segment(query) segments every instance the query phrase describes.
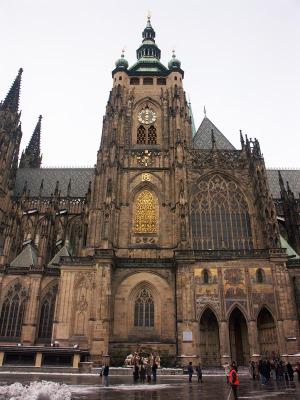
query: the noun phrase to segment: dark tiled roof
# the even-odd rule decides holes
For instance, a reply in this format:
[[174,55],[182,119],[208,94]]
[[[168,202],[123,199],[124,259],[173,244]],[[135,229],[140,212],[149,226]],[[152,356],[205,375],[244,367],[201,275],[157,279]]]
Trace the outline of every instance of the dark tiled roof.
[[[67,190],[70,178],[71,180],[71,191],[70,195],[74,197],[84,197],[87,192],[89,183],[93,178],[94,172],[93,168],[25,168],[19,169],[18,168],[15,189],[15,195],[21,194],[26,180],[27,182],[27,187],[30,192],[30,196],[34,197],[39,195],[41,180],[44,179],[44,186],[42,195],[45,197],[51,196],[54,192],[57,180],[59,183],[59,188],[62,197],[67,195]],[[300,191],[300,170],[289,170],[285,169],[281,171],[280,169],[284,182],[289,181],[290,186],[296,197]],[[270,188],[273,198],[280,198],[280,192],[277,169],[268,169],[267,174]]]
[[[300,192],[300,170],[296,170],[280,169],[281,174],[285,185],[288,180],[291,189],[294,193],[295,197],[298,197],[298,193]],[[273,198],[280,198],[280,191],[278,175],[278,169],[268,169],[267,172],[268,179],[270,190],[273,196]]]
[[212,149],[211,131],[213,128],[217,148],[221,150],[235,150],[235,148],[228,140],[220,131],[209,119],[210,118],[205,117],[202,122],[198,130],[193,139],[194,144],[195,148],[202,149]]
[[62,197],[66,196],[69,182],[71,178],[71,189],[70,196],[75,197],[84,197],[88,190],[89,182],[93,180],[94,168],[22,168],[17,171],[16,183],[14,191],[15,195],[21,194],[23,190],[25,182],[27,181],[27,189],[30,190],[30,196],[34,197],[39,195],[41,182],[43,179],[43,186],[42,197],[48,197],[55,192],[56,181],[59,181],[59,188]]

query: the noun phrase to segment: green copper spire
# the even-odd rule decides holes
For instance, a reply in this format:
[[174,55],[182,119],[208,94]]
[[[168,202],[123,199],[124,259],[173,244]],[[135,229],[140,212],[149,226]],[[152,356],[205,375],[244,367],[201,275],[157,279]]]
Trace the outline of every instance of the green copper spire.
[[149,75],[166,76],[169,74],[169,70],[160,62],[161,54],[160,50],[155,42],[155,37],[156,35],[151,23],[150,15],[148,15],[146,27],[143,31],[142,36],[143,38],[142,43],[139,47],[136,52],[137,56],[137,61],[134,65],[130,67],[128,71],[130,75]]
[[148,15],[146,28],[143,31],[142,35],[143,39],[142,44],[137,50],[136,55],[137,53],[137,59],[139,60],[142,58],[154,58],[158,60],[160,60],[161,55],[161,51],[160,50],[155,43],[155,32],[151,24],[151,22],[150,15]]

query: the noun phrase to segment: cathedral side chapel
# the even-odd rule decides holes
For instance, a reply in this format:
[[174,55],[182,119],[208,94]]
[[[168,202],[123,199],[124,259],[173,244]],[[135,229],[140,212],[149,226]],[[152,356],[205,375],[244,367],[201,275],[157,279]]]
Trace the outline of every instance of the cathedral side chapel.
[[[184,72],[174,52],[167,67],[160,62],[161,52],[155,40],[155,32],[148,17],[134,65],[130,66],[122,53],[112,73],[113,81],[106,108],[95,168],[42,168],[40,146],[42,120],[40,116],[29,143],[18,161],[22,134],[19,107],[21,69],[0,108],[0,364],[11,363],[20,349],[39,366],[53,363],[48,345],[55,343],[53,351],[64,355],[65,362],[77,366],[80,358],[100,362],[109,359],[112,365],[122,365],[128,354],[133,354],[140,344],[147,352],[160,354],[162,365],[169,366],[200,362],[205,366],[219,366],[234,359],[240,366],[262,357],[280,357],[294,361],[299,350],[299,306],[300,274],[299,201],[294,195],[300,188],[300,171],[267,171],[258,140],[252,140],[240,133],[241,148],[237,150],[205,115],[197,132],[194,125],[191,104],[187,101],[183,86]],[[75,355],[71,361],[67,349],[73,349]]]

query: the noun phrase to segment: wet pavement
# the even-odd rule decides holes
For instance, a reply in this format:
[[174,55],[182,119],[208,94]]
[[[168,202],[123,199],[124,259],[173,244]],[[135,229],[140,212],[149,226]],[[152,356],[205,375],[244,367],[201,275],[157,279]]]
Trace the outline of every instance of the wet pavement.
[[[194,376],[194,381],[190,384],[187,376],[159,376],[156,384],[133,384],[131,377],[110,376],[110,385],[107,389],[102,385],[101,378],[94,375],[74,375],[64,374],[56,375],[18,374],[6,374],[0,373],[0,385],[8,385],[15,382],[20,382],[23,384],[27,384],[32,381],[39,381],[43,380],[64,383],[68,385],[72,393],[72,400],[80,400],[87,399],[92,400],[200,400],[226,400],[233,397],[229,397],[229,388],[222,376],[205,376],[203,384],[198,384]],[[274,383],[264,386],[257,382],[250,381],[247,376],[241,376],[241,384],[239,388],[239,399],[282,399],[286,400],[295,399],[300,399],[300,385],[298,382],[282,383],[278,384]]]

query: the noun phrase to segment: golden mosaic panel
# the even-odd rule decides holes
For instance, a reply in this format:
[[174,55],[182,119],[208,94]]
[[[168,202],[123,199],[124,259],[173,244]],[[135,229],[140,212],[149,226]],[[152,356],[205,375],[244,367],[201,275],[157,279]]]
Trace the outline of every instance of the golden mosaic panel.
[[153,194],[149,190],[145,190],[138,194],[136,199],[135,210],[134,233],[157,233],[158,229],[158,209],[157,202]]

